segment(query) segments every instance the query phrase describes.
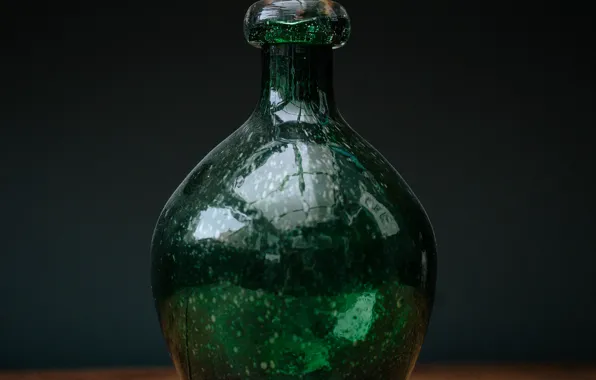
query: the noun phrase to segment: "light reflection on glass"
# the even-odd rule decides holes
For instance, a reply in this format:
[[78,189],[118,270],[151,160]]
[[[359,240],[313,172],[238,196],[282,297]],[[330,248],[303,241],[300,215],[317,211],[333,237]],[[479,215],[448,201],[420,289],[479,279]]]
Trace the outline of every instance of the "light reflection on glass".
[[298,143],[287,144],[280,152],[272,154],[264,163],[246,176],[235,189],[236,194],[249,204],[251,208],[259,210],[265,218],[271,221],[274,226],[280,229],[287,229],[306,224],[310,221],[319,222],[332,217],[332,209],[335,205],[337,187],[333,177],[337,172],[335,160],[330,149],[324,145]]
[[244,227],[245,224],[237,220],[229,209],[211,207],[201,212],[197,219],[197,224],[193,234],[193,236],[196,240],[209,239],[223,239]]

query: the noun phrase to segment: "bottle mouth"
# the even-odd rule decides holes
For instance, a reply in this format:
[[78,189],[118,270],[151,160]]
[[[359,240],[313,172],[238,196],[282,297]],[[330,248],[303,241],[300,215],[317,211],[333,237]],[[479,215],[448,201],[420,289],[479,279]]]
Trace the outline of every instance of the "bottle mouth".
[[253,46],[259,48],[267,44],[290,44],[329,45],[336,49],[343,46],[348,42],[351,29],[350,20],[345,8],[338,3],[330,0],[262,0],[253,4],[246,13],[244,24],[244,32],[246,40]]

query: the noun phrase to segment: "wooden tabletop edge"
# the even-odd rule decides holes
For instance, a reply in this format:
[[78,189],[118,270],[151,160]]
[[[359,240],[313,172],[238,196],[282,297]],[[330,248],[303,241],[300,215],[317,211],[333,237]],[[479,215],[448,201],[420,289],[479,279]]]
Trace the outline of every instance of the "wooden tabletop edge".
[[[411,380],[547,380],[596,380],[596,363],[592,365],[586,364],[554,364],[540,365],[536,364],[482,365],[478,364],[466,365],[421,364],[417,366]],[[90,369],[76,370],[40,370],[0,371],[0,380],[180,380],[172,368],[155,367],[155,368]]]

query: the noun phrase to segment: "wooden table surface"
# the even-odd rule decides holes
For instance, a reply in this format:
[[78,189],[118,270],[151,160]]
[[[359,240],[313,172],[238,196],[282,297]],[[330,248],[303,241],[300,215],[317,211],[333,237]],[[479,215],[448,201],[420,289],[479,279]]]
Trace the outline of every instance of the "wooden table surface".
[[[596,380],[596,367],[576,366],[438,366],[423,366],[418,366],[411,380]],[[129,369],[127,370],[49,371],[0,372],[0,380],[179,380],[173,370],[167,369],[151,369],[141,370]]]

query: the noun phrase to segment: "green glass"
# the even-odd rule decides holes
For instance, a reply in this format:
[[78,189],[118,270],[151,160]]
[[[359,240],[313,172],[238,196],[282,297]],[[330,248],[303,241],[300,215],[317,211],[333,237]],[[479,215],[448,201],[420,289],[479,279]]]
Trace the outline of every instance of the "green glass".
[[169,199],[158,220],[152,243],[152,288],[161,325],[172,359],[182,380],[242,379],[358,379],[401,380],[410,377],[426,333],[434,299],[436,271],[436,245],[430,221],[415,195],[389,162],[346,123],[335,106],[332,81],[332,50],[345,44],[351,31],[347,12],[337,3],[326,1],[266,1],[254,3],[245,18],[245,34],[249,43],[262,49],[263,68],[261,97],[251,117],[197,165]]

